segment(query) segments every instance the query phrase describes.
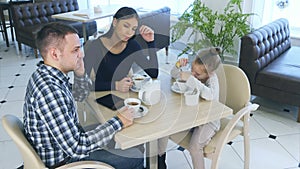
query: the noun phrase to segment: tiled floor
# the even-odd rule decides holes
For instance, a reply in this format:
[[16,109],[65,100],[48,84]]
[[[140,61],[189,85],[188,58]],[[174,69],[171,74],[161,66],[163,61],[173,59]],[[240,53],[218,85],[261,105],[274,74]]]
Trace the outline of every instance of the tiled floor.
[[[259,98],[253,97],[253,102],[260,104],[259,110],[254,112],[250,123],[251,143],[251,158],[250,169],[300,169],[300,123],[296,123],[297,108],[292,106],[283,105]],[[0,118],[6,114],[13,114],[21,118],[22,116],[22,106],[26,83],[30,75],[36,67],[37,62],[39,62],[40,58],[36,59],[33,55],[33,51],[26,47],[21,53],[17,54],[15,44],[11,42],[12,46],[9,48],[6,47],[2,39],[0,39]],[[22,163],[22,159],[18,150],[5,131],[0,123],[0,169],[14,169]],[[220,160],[220,169],[243,169],[243,143],[241,138],[237,138],[231,145],[226,145]],[[179,151],[174,143],[170,142],[167,154],[167,164],[169,169],[191,169],[191,161],[188,151]],[[164,50],[159,51],[160,67],[167,70],[175,63],[177,51],[171,49],[170,54],[168,59],[171,64],[165,64],[166,59]],[[210,160],[206,160],[207,168],[210,164]]]

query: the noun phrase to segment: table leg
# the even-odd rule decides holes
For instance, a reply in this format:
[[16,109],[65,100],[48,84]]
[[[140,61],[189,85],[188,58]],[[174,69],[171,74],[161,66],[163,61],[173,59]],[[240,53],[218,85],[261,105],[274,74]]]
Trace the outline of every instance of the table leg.
[[9,7],[8,10],[9,21],[10,25],[11,33],[12,41],[14,41],[14,28],[12,20],[13,20],[12,17],[11,7]]
[[0,16],[2,24],[5,37],[6,42],[6,46],[9,47],[9,44],[7,31],[6,26],[5,19],[3,11],[4,10],[1,6],[0,8]]
[[156,140],[146,143],[146,151],[147,155],[146,162],[146,168],[149,169],[157,169],[158,163],[157,157],[158,153],[158,142],[159,141]]
[[86,31],[86,25],[88,24],[84,23],[82,25],[83,36],[84,38],[84,42],[86,42],[88,38],[87,37],[87,31],[86,33],[87,29]]

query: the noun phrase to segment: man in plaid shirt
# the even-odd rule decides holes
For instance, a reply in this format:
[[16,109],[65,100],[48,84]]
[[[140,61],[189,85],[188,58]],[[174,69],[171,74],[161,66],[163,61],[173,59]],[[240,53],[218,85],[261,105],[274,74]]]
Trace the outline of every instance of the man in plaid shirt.
[[[81,128],[78,118],[75,100],[82,101],[89,95],[89,79],[84,68],[83,55],[79,38],[75,29],[69,26],[59,23],[50,23],[42,28],[37,34],[37,46],[42,56],[44,62],[32,75],[30,79],[26,90],[25,101],[23,109],[24,117],[23,117],[25,132],[27,138],[47,167],[54,168],[67,163],[82,160],[94,160],[107,163],[118,169],[122,168],[126,169],[143,168],[143,155],[137,148],[132,148],[124,151],[120,150],[116,150],[108,151],[103,149],[111,140],[116,132],[120,131],[123,128],[132,125],[133,121],[133,110],[126,108],[122,110],[114,117],[103,124],[100,124],[92,130],[86,132]],[[74,71],[74,85],[69,84],[69,78],[66,73]],[[133,158],[134,155],[140,158]],[[119,153],[123,155],[115,155]]]

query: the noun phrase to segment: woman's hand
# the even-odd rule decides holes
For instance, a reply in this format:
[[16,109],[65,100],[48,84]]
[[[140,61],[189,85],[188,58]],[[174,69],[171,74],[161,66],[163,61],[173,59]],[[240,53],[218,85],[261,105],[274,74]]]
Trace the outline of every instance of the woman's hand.
[[146,42],[149,42],[154,41],[154,32],[150,27],[143,25],[142,25],[139,30],[140,33],[143,38]]
[[133,84],[132,79],[130,77],[126,77],[122,79],[123,80],[117,81],[115,83],[115,87],[117,91],[126,92],[128,92],[130,88]]
[[123,128],[125,128],[133,124],[133,120],[134,110],[135,109],[129,108],[125,106],[125,107],[120,109],[117,115],[117,117],[121,120],[123,124]]

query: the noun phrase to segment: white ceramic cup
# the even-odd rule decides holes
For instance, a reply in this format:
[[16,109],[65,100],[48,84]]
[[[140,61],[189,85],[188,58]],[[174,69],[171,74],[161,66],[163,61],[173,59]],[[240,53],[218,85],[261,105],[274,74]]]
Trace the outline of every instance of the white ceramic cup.
[[98,6],[94,6],[94,13],[101,13],[102,11],[101,7],[99,6],[101,5],[96,5]]
[[141,100],[140,100],[136,98],[128,98],[124,100],[124,105],[130,107],[128,108],[132,108],[134,109],[134,113],[137,113],[138,112],[141,105]]
[[139,92],[138,96],[144,104],[148,105],[152,105],[157,104],[160,100],[161,97],[160,82],[159,80],[155,80],[153,81],[147,82],[141,89]]
[[199,94],[200,94],[198,90],[197,91],[196,93],[193,93],[193,91],[188,91],[184,93],[185,99],[185,104],[189,106],[194,106],[198,104],[199,102]]
[[140,88],[141,90],[142,85],[146,78],[147,77],[141,76],[134,76],[132,79],[134,83],[134,87],[139,90]]
[[176,82],[173,83],[173,85],[175,85],[181,92],[185,92],[187,90],[188,86],[186,85],[186,81],[185,81],[178,79],[177,78]]

